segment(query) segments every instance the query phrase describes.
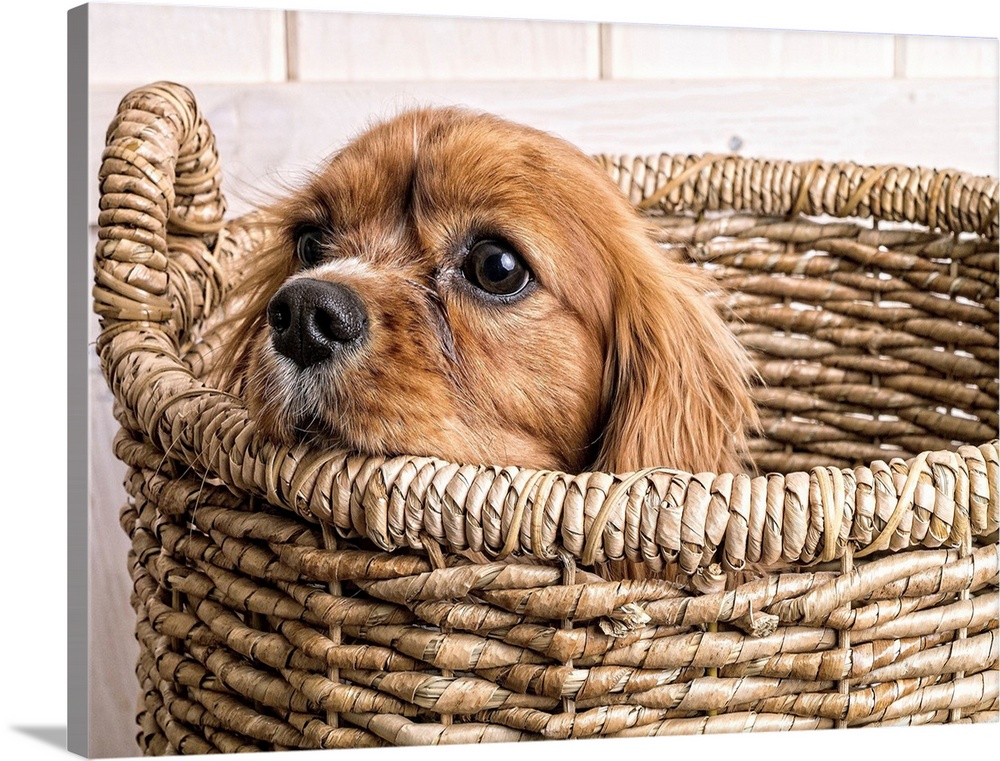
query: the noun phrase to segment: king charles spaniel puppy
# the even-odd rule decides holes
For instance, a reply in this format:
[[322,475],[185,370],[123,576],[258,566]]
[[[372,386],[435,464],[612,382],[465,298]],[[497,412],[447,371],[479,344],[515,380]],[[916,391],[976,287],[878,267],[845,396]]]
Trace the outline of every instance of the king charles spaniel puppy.
[[646,224],[596,163],[570,144],[551,135],[492,116],[456,109],[426,109],[408,112],[372,128],[333,156],[302,189],[266,211],[269,242],[255,259],[243,290],[244,308],[236,324],[228,372],[265,435],[282,444],[300,440],[375,455],[425,455],[465,464],[510,465],[575,472],[597,470],[622,473],[650,466],[665,466],[691,472],[740,470],[745,431],[755,423],[748,357],[710,302],[708,277],[659,250]]

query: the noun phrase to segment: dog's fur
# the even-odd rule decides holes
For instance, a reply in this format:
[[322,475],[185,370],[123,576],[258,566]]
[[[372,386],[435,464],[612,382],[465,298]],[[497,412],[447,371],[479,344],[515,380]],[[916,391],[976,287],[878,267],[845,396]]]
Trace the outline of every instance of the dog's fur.
[[[559,138],[496,118],[455,108],[411,111],[373,128],[335,155],[303,189],[268,210],[271,243],[254,264],[228,365],[265,435],[284,443],[305,435],[324,444],[372,454],[430,455],[461,463],[513,465],[578,472],[586,469],[620,472],[661,465],[694,472],[739,470],[745,429],[755,421],[746,355],[710,303],[706,276],[665,256],[624,196],[593,161]],[[308,277],[350,287],[364,308],[364,334],[329,360],[302,369],[276,349],[268,322],[268,303],[286,280]],[[469,250],[482,239],[497,240],[524,259],[533,279],[517,297],[498,299],[485,294],[462,273]],[[322,257],[304,267],[297,258],[297,239],[310,230]]]

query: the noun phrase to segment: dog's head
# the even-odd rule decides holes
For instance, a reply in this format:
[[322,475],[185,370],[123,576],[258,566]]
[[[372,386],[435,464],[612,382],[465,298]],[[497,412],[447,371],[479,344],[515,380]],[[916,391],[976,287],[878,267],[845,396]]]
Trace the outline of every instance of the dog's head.
[[259,256],[239,334],[242,338],[232,368],[265,435],[287,443],[301,436],[369,454],[424,454],[457,462],[621,471],[659,464],[689,470],[735,468],[744,425],[752,420],[746,356],[706,298],[706,284],[699,273],[662,255],[632,207],[593,161],[559,138],[493,117],[449,108],[412,111],[371,129],[334,156],[305,187],[270,210],[272,244]]

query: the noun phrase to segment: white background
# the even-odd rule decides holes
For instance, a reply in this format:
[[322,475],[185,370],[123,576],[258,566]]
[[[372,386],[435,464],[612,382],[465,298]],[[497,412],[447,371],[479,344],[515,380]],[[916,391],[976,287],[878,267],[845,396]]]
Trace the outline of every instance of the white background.
[[[62,258],[65,247],[66,13],[73,3],[32,3],[7,11],[2,25],[5,80],[4,119],[7,154],[2,174],[9,268],[5,273],[7,339],[4,366],[6,383],[3,448],[5,469],[2,594],[4,728],[0,753],[13,758],[51,758],[65,753],[56,747],[66,714],[66,482],[62,455],[66,450],[66,313],[62,306],[66,287]],[[473,2],[370,2],[294,3],[296,8],[432,13],[727,26],[983,36],[998,36],[997,12],[975,1],[887,3],[843,2],[827,5],[824,12],[804,8],[808,4],[699,1],[682,8],[644,2],[560,3],[543,0],[497,3]],[[670,754],[723,754],[827,757],[857,752],[921,758],[977,754],[998,744],[998,725],[836,733],[619,741],[575,744],[558,752],[663,754],[668,741]],[[467,754],[498,759],[515,749],[509,745],[395,751],[426,758]],[[548,745],[517,746],[517,753],[539,758],[553,750]],[[248,1],[237,3],[204,2],[199,4],[269,8],[273,4]]]

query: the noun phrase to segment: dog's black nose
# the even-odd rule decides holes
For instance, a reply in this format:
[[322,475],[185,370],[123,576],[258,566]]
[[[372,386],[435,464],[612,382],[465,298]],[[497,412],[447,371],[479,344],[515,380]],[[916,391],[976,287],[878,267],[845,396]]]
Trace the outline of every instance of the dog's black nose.
[[346,345],[360,341],[367,330],[368,318],[364,305],[354,290],[345,285],[316,279],[296,279],[282,286],[270,300],[267,310],[267,319],[271,329],[273,347],[279,352],[292,360],[301,368],[306,368],[327,360]]

